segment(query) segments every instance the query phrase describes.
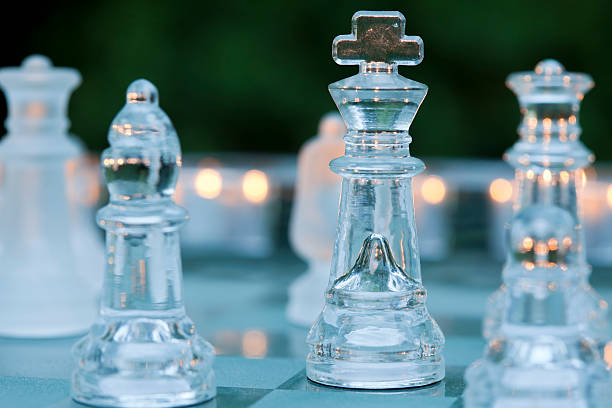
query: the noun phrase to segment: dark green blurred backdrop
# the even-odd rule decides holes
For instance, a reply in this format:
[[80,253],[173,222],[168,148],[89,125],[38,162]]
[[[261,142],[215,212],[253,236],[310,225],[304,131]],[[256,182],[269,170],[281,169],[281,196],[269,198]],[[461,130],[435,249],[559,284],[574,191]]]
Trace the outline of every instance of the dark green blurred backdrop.
[[95,151],[107,146],[106,135],[110,121],[123,104],[125,88],[134,79],[145,76],[159,87],[161,104],[175,124],[185,152],[204,151],[259,151],[294,152],[314,131],[321,115],[335,108],[326,88],[329,83],[356,73],[358,68],[336,66],[331,57],[331,42],[335,35],[349,33],[352,14],[359,9],[400,10],[407,18],[407,35],[421,35],[425,44],[425,61],[418,67],[400,69],[403,75],[428,85],[430,92],[412,126],[413,152],[416,156],[467,156],[498,157],[515,139],[519,115],[516,99],[504,85],[505,77],[512,71],[532,69],[540,58],[557,57],[569,70],[588,72],[595,78],[596,88],[584,98],[582,113],[583,139],[600,159],[612,159],[612,115],[608,101],[612,91],[611,8],[608,1],[422,1],[353,2],[307,1],[291,3],[281,0],[207,3],[200,1],[122,1],[99,2],[73,1],[37,6],[29,2],[18,3],[18,11],[3,14],[1,66],[17,65],[30,53],[48,54],[56,65],[76,67],[85,79],[70,101],[71,128]]

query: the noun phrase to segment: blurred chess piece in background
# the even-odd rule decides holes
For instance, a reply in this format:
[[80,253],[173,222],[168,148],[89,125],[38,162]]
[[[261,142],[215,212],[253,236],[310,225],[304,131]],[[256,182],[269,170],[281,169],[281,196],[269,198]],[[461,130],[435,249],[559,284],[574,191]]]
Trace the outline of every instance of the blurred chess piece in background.
[[582,73],[567,72],[558,61],[547,59],[538,63],[535,70],[510,74],[506,84],[518,97],[523,118],[518,130],[520,138],[505,154],[505,158],[515,169],[515,213],[508,225],[507,259],[502,272],[503,285],[490,297],[485,314],[483,334],[488,342],[483,357],[466,369],[465,380],[464,406],[471,408],[506,407],[611,407],[610,391],[612,382],[609,369],[601,354],[608,337],[607,304],[589,284],[590,267],[587,262],[583,243],[584,237],[578,209],[582,206],[578,195],[583,185],[583,169],[595,159],[579,138],[582,131],[578,119],[581,100],[594,84],[590,76]]
[[299,152],[298,161],[295,199],[290,221],[289,236],[292,247],[298,255],[308,263],[308,271],[293,282],[289,288],[289,300],[287,310],[287,318],[293,323],[309,327],[316,319],[324,304],[324,293],[328,282],[331,261],[336,233],[337,217],[341,183],[341,177],[333,173],[329,167],[329,161],[342,155],[344,150],[343,137],[347,130],[340,115],[336,113],[328,113],[320,120],[318,135],[307,141]]
[[9,115],[6,121],[7,134],[0,143],[0,160],[2,167],[0,186],[0,309],[11,313],[0,313],[0,335],[19,337],[45,337],[66,336],[85,332],[94,320],[97,308],[96,299],[102,278],[103,249],[100,235],[95,227],[92,210],[98,199],[97,173],[86,165],[82,144],[68,133],[69,121],[66,115],[69,95],[81,82],[80,74],[75,69],[53,67],[49,59],[40,55],[33,55],[25,59],[21,66],[0,69],[0,85],[6,96]]

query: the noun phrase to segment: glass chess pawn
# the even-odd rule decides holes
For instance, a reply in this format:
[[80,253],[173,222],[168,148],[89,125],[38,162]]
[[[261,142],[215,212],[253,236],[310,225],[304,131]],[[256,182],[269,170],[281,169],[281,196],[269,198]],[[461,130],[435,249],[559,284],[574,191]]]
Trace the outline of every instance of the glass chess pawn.
[[293,282],[288,289],[289,299],[287,309],[287,317],[292,323],[310,327],[316,319],[324,303],[324,293],[328,280],[336,229],[338,201],[340,194],[341,178],[329,170],[329,162],[342,154],[344,147],[343,139],[346,129],[341,117],[336,113],[329,113],[320,120],[318,135],[305,143],[298,156],[296,195],[290,221],[289,236],[293,248],[308,264],[308,271]]
[[503,287],[494,294],[485,321],[485,336],[489,341],[484,357],[466,370],[467,387],[464,395],[465,407],[596,407],[610,406],[610,376],[601,359],[600,344],[607,337],[606,306],[594,293],[588,284],[589,267],[586,262],[582,245],[583,240],[578,209],[577,192],[582,182],[581,169],[594,159],[578,138],[581,131],[577,118],[582,97],[594,84],[588,75],[568,72],[555,60],[544,60],[531,72],[522,72],[510,75],[507,84],[518,96],[524,120],[519,127],[520,140],[506,153],[505,159],[516,168],[516,181],[519,189],[516,201],[517,210],[508,228],[508,256],[503,271]]
[[361,12],[355,13],[352,20],[352,34],[335,37],[332,50],[334,60],[341,65],[360,65],[359,74],[329,85],[329,90],[346,123],[345,154],[330,163],[331,170],[343,177],[336,241],[324,308],[308,334],[307,377],[316,382],[340,387],[378,389],[422,386],[442,380],[445,372],[442,352],[444,336],[425,306],[426,292],[422,284],[410,179],[424,169],[423,163],[409,154],[409,127],[427,91],[427,86],[398,75],[398,65],[418,65],[423,57],[423,44],[419,37],[404,36],[405,18],[400,12]]
[[0,85],[6,95],[9,115],[6,121],[7,134],[0,143],[1,180],[0,189],[0,308],[10,313],[0,313],[0,335],[14,337],[51,337],[83,334],[95,319],[97,306],[96,301],[101,284],[103,257],[103,247],[92,218],[92,208],[97,198],[97,177],[81,177],[88,174],[82,143],[67,132],[70,124],[66,114],[70,94],[81,82],[80,74],[73,68],[54,67],[49,59],[41,55],[33,55],[26,58],[21,66],[0,69]]
[[187,219],[187,212],[172,201],[181,161],[181,151],[176,133],[168,117],[159,107],[157,90],[150,82],[141,79],[132,83],[127,90],[127,103],[114,119],[108,137],[111,146],[102,153],[102,169],[110,194],[110,203],[98,212],[98,222],[106,231],[106,268],[103,297],[98,320],[92,327],[90,333],[74,346],[73,353],[77,363],[73,376],[72,395],[75,400],[91,405],[121,407],[170,407],[190,405],[213,398],[216,392],[213,370],[214,348],[197,334],[193,323],[186,315],[182,299],[182,274],[178,230]]

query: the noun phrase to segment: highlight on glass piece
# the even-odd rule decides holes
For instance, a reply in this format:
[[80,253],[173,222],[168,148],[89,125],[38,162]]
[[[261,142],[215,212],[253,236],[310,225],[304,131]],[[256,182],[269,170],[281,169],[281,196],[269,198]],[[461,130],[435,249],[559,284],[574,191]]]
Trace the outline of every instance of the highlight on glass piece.
[[186,315],[182,299],[182,273],[178,230],[188,217],[186,211],[174,203],[172,199],[181,163],[181,151],[176,133],[169,119],[158,105],[158,94],[153,84],[143,79],[134,82],[128,87],[126,104],[113,121],[108,137],[111,146],[102,153],[102,170],[108,186],[111,202],[98,212],[98,224],[106,230],[106,269],[103,296],[98,320],[92,327],[90,333],[74,346],[73,353],[77,363],[73,376],[72,395],[75,400],[91,405],[125,407],[173,407],[190,405],[213,398],[216,392],[212,367],[214,348],[197,334],[193,323]]
[[[516,168],[516,211],[508,227],[507,260],[503,270],[503,285],[490,299],[484,323],[484,335],[489,341],[484,357],[466,370],[467,387],[464,396],[465,407],[519,406],[524,407],[557,406],[609,406],[611,380],[600,356],[607,336],[606,303],[598,297],[588,283],[590,268],[585,259],[581,226],[578,214],[577,191],[581,186],[581,169],[592,161],[592,155],[578,139],[581,129],[577,121],[580,100],[594,84],[588,75],[568,72],[555,60],[543,60],[533,72],[523,72],[510,75],[506,84],[518,95],[523,120],[518,130],[521,139],[505,154],[506,160]],[[501,181],[491,192],[504,190]]]
[[324,294],[329,278],[329,274],[336,232],[338,203],[340,195],[341,177],[329,170],[329,161],[342,155],[344,148],[343,137],[347,131],[341,117],[337,112],[325,114],[319,123],[318,134],[303,145],[298,155],[297,166],[297,178],[294,203],[289,224],[289,236],[291,245],[295,252],[308,263],[308,271],[289,285],[288,294],[289,299],[286,313],[288,320],[295,324],[307,327],[312,326],[324,304]]
[[360,64],[360,73],[330,85],[329,90],[347,126],[344,155],[330,162],[331,170],[343,177],[336,241],[324,308],[308,335],[307,377],[313,381],[339,387],[381,389],[420,386],[436,382],[444,378],[443,334],[425,307],[426,292],[422,285],[410,179],[424,169],[424,164],[409,154],[409,127],[427,91],[427,86],[400,76],[397,71],[398,65],[417,65],[423,58],[423,46],[420,38],[404,36],[405,17],[399,12],[361,11],[352,16],[353,35],[336,37],[332,50],[334,59],[340,64]]
[[0,160],[2,167],[2,182],[0,186],[0,309],[8,312],[0,313],[0,335],[15,337],[49,337],[74,335],[86,332],[96,316],[96,300],[101,284],[103,257],[103,247],[92,217],[93,207],[97,200],[97,176],[91,177],[81,142],[67,132],[70,122],[66,114],[70,93],[81,83],[81,76],[75,69],[53,66],[49,58],[40,55],[26,57],[21,66],[0,69],[0,85],[6,95],[9,116],[5,122],[8,132],[0,143]]

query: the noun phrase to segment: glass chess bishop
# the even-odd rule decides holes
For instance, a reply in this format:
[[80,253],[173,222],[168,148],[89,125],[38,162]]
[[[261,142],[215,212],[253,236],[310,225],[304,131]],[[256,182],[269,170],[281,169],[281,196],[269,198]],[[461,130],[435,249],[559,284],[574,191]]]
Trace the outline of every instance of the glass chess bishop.
[[520,139],[506,154],[505,159],[515,167],[518,190],[515,215],[510,222],[508,232],[508,256],[503,271],[503,287],[493,296],[488,315],[485,319],[485,336],[489,341],[484,357],[466,370],[465,406],[475,408],[496,407],[612,407],[610,375],[601,359],[600,344],[607,337],[606,306],[588,284],[589,267],[585,259],[577,197],[578,189],[583,183],[581,169],[593,160],[592,155],[579,140],[581,129],[578,123],[579,103],[594,84],[588,75],[568,72],[555,60],[543,60],[531,71],[511,74],[506,84],[518,95],[523,120],[518,131]]
[[74,346],[73,353],[78,365],[73,375],[72,394],[75,400],[91,405],[119,407],[170,407],[190,405],[213,398],[216,392],[212,367],[214,348],[196,334],[195,326],[187,316],[182,300],[182,273],[178,229],[187,219],[187,212],[172,201],[181,161],[181,151],[176,133],[169,119],[159,107],[157,89],[147,80],[136,80],[127,89],[127,103],[114,119],[108,137],[111,146],[102,153],[102,170],[109,189],[110,203],[98,212],[98,222],[106,231],[106,270],[102,303],[98,320],[91,329],[90,333]]
[[420,386],[436,382],[444,377],[443,334],[425,307],[426,291],[422,285],[410,179],[424,169],[423,163],[409,154],[409,127],[427,91],[427,86],[398,75],[398,65],[418,65],[423,59],[423,42],[418,36],[404,36],[405,19],[402,13],[361,11],[352,17],[352,34],[335,37],[332,50],[334,60],[340,65],[359,65],[359,74],[331,84],[329,90],[346,123],[345,154],[330,163],[331,170],[343,177],[337,234],[325,306],[308,335],[307,377],[313,381],[340,387],[381,389]]

